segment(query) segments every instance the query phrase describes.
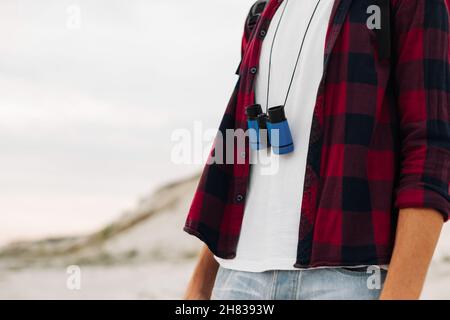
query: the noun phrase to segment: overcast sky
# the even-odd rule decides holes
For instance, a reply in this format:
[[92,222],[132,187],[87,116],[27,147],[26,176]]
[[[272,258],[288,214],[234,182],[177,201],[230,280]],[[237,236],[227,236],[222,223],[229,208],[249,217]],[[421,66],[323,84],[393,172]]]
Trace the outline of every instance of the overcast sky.
[[92,230],[132,207],[138,198],[162,183],[195,172],[200,166],[177,166],[170,163],[171,133],[176,128],[192,129],[194,121],[201,120],[206,128],[217,127],[236,80],[234,73],[238,62],[243,21],[253,0],[82,0],[1,0],[0,6],[0,123],[0,243],[14,239]]

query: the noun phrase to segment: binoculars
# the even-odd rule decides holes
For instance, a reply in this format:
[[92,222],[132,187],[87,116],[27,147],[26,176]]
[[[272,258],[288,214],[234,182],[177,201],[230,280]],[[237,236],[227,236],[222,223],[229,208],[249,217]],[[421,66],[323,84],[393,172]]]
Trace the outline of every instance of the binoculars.
[[249,131],[249,139],[251,150],[262,150],[271,147],[274,153],[279,155],[294,152],[294,146],[290,129],[285,114],[284,105],[273,107],[268,109],[268,114],[264,113],[263,112],[260,104],[257,104],[246,107],[247,122]]

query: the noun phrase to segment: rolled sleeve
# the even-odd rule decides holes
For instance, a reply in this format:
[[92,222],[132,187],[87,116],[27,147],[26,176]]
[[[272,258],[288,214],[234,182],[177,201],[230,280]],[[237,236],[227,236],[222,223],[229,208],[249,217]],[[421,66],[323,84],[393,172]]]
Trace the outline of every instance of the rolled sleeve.
[[407,208],[430,208],[438,210],[443,216],[446,222],[449,218],[450,144],[450,120],[449,111],[450,83],[449,50],[449,8],[446,0],[393,0],[394,36],[395,80],[401,139],[401,157],[400,178],[396,192],[396,207],[400,209]]

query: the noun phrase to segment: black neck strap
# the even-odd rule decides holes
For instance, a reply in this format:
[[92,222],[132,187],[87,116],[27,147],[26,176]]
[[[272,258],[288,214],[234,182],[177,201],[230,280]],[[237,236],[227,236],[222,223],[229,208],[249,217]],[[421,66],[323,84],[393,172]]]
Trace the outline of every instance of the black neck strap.
[[[286,96],[283,105],[286,105],[289,97],[290,92],[296,72],[301,55],[306,37],[321,0],[318,0],[310,19],[302,39],[301,45],[297,57],[295,65],[290,81]],[[274,37],[271,46],[269,58],[268,82],[267,86],[266,109],[266,113],[269,107],[270,87],[271,74],[272,60],[273,50],[276,39],[280,25],[282,20],[287,6],[290,0],[285,0],[286,2],[275,30]]]

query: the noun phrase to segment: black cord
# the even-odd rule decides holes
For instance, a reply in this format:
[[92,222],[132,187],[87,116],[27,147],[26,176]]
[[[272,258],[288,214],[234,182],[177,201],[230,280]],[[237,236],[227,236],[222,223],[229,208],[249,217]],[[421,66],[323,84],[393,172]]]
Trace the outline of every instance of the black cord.
[[[287,93],[285,98],[284,105],[286,105],[290,92],[301,55],[305,40],[309,30],[311,24],[319,5],[322,0],[318,0],[307,26],[305,33],[304,33],[302,41],[293,72],[289,85]],[[286,0],[286,4],[281,15],[276,28],[273,41],[271,47],[269,59],[268,81],[267,92],[267,97],[266,114],[268,110],[269,101],[270,81],[273,49],[276,38],[281,21],[284,15],[284,13],[288,3],[288,0]]]
[[271,46],[269,58],[269,62],[268,79],[267,91],[266,104],[266,114],[268,111],[269,100],[270,90],[270,86],[271,70],[272,60],[273,50],[275,42],[281,22],[283,18],[289,0],[284,0],[286,1],[286,3],[281,14],[275,30],[274,37]]

